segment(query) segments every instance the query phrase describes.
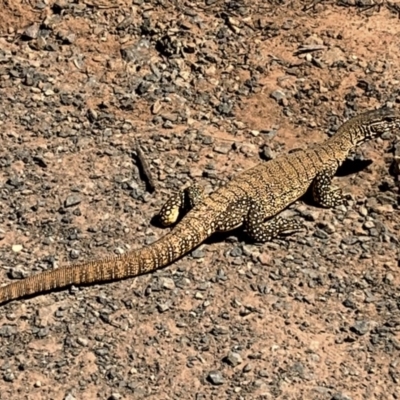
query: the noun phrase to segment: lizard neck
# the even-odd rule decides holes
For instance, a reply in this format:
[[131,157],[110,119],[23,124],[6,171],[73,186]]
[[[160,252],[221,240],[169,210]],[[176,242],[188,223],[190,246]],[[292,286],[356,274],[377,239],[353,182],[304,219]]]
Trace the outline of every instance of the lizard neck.
[[323,147],[328,147],[332,149],[334,154],[334,157],[338,160],[342,161],[346,158],[350,151],[356,148],[358,144],[352,141],[352,137],[348,129],[344,130],[339,129],[333,136],[320,145]]
[[368,121],[357,116],[341,125],[335,134],[330,138],[320,145],[325,149],[330,148],[337,161],[342,162],[345,160],[350,152],[363,143],[368,140],[374,138],[375,134],[373,134],[371,126]]

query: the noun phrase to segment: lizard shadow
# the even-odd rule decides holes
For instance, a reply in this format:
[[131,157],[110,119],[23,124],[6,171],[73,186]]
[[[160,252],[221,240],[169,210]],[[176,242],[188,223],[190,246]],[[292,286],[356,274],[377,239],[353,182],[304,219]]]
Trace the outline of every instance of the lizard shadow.
[[336,175],[337,176],[341,177],[357,173],[363,170],[373,163],[373,161],[371,160],[361,160],[357,159],[353,160],[349,159],[346,159],[338,169]]

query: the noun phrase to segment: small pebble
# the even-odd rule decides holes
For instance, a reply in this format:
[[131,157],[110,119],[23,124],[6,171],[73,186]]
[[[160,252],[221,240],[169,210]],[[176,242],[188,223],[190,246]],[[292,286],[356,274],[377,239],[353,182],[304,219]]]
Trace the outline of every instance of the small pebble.
[[16,244],[12,246],[12,251],[16,253],[21,252],[23,248],[23,246],[19,244]]
[[356,321],[352,327],[352,330],[359,335],[364,335],[369,332],[370,328],[370,325],[368,321],[360,320],[361,321]]
[[160,284],[163,289],[172,290],[175,288],[175,284],[173,279],[171,278],[164,277],[160,279]]
[[65,207],[71,207],[77,205],[81,203],[81,199],[80,196],[73,194],[71,195],[70,195],[65,199],[64,204]]
[[220,371],[214,370],[215,371],[210,371],[207,377],[207,380],[214,385],[219,386],[217,385],[221,385],[224,383],[224,379],[222,374]]
[[234,367],[242,363],[243,361],[243,360],[239,353],[233,352],[229,352],[225,359],[227,363]]

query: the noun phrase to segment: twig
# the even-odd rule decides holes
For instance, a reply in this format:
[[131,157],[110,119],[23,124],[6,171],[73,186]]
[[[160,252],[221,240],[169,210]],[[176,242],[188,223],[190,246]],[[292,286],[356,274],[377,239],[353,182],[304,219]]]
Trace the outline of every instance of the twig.
[[138,165],[140,172],[141,175],[146,184],[147,189],[150,193],[154,192],[156,187],[151,173],[149,165],[142,150],[141,149],[139,144],[137,140],[136,139],[135,144],[136,157],[138,161]]

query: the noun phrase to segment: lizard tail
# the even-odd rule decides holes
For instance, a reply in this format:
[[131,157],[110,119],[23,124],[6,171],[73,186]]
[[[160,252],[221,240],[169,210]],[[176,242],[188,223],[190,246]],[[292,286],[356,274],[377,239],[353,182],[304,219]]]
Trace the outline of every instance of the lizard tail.
[[23,297],[75,285],[113,281],[141,275],[168,265],[202,243],[210,235],[204,227],[199,228],[199,221],[193,221],[190,217],[183,225],[183,221],[169,233],[157,241],[148,246],[117,256],[112,256],[97,260],[66,265],[59,268],[43,272],[9,284],[0,288],[0,304]]

